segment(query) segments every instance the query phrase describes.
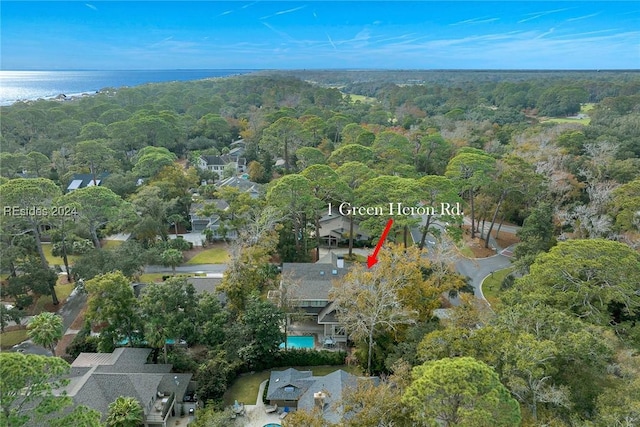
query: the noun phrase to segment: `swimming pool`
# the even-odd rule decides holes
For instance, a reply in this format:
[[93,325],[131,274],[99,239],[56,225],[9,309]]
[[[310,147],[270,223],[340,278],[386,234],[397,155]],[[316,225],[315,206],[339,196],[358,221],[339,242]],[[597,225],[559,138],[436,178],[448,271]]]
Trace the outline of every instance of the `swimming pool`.
[[262,427],[281,427],[281,425],[280,424],[272,423],[268,423],[270,424],[266,424]]
[[[287,348],[300,348],[313,349],[315,346],[315,341],[314,336],[287,336]],[[284,348],[286,343],[281,343],[279,348]]]

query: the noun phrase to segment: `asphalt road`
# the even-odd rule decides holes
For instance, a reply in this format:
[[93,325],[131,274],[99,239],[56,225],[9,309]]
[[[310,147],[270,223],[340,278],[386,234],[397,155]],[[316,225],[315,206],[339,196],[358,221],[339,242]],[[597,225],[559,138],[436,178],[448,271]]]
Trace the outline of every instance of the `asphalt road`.
[[[87,299],[86,294],[77,292],[74,290],[68,298],[63,306],[57,312],[63,319],[63,324],[65,332],[69,328],[84,306]],[[34,344],[31,340],[27,340],[13,347],[10,351],[51,356],[52,354],[49,350],[41,346]]]

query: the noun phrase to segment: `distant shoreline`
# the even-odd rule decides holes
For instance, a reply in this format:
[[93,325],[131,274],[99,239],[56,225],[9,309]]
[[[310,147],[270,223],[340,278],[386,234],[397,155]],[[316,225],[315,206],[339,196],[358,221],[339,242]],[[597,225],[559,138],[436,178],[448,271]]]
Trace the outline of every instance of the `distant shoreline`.
[[10,106],[17,103],[34,102],[41,100],[70,100],[98,94],[108,88],[116,88],[135,87],[147,84],[192,81],[220,78],[254,73],[261,70],[245,69],[177,69],[175,70],[19,70],[0,70],[0,106]]

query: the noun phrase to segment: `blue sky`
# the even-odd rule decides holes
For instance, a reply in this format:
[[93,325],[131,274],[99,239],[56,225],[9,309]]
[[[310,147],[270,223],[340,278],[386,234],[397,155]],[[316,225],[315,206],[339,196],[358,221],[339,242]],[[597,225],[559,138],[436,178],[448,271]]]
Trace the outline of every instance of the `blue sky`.
[[109,69],[318,68],[451,69],[640,69],[640,1],[565,1],[492,2],[436,1],[207,1],[143,1],[137,2],[91,1],[2,1],[0,5],[0,67],[4,70]]

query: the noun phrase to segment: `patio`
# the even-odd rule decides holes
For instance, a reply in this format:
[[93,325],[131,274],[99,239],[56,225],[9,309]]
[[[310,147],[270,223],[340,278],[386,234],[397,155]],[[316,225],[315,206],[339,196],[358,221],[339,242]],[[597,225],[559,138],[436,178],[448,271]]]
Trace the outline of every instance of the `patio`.
[[234,425],[236,426],[255,427],[262,427],[267,424],[272,423],[277,424],[281,424],[281,421],[279,411],[267,413],[267,408],[262,401],[262,398],[267,381],[266,380],[261,383],[256,401],[254,405],[244,405],[245,415],[236,417]]

